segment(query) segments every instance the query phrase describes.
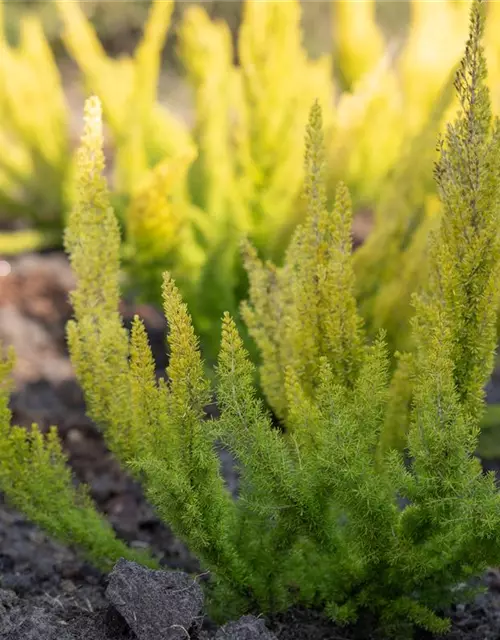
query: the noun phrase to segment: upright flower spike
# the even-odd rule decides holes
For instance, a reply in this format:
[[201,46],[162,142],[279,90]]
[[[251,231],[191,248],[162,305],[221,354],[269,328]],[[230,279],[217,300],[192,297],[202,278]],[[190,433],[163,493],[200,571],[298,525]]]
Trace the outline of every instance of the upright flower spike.
[[466,412],[473,421],[478,420],[483,410],[483,388],[491,371],[496,343],[496,316],[499,302],[500,242],[497,230],[500,220],[500,125],[498,117],[492,120],[485,56],[482,41],[484,32],[485,6],[478,0],[474,0],[470,23],[470,35],[455,83],[461,109],[454,123],[448,127],[445,138],[439,142],[440,158],[436,166],[435,174],[444,209],[439,236],[434,238],[431,251],[431,292],[434,306],[426,306],[431,319],[442,313],[451,336],[455,384]]
[[77,199],[70,215],[65,238],[65,246],[70,256],[72,266],[78,277],[78,288],[71,295],[76,317],[80,318],[90,313],[108,313],[117,310],[119,298],[119,264],[120,234],[117,220],[110,206],[109,195],[105,179],[102,174],[105,166],[103,149],[102,112],[100,100],[95,95],[86,101],[84,109],[84,130],[80,147],[77,153],[77,172],[75,177],[77,186]]
[[153,0],[144,33],[133,58],[124,56],[116,59],[107,56],[92,25],[77,2],[56,1],[64,26],[63,39],[67,48],[82,70],[87,88],[100,97],[107,123],[117,148],[117,156],[115,164],[115,186],[120,195],[126,201],[148,168],[152,168],[161,160],[192,150],[193,144],[187,126],[157,101],[157,88],[160,54],[169,27],[173,4],[173,0]]
[[66,47],[70,54],[77,62],[85,77],[86,84],[89,90],[96,93],[104,103],[106,114],[106,120],[113,132],[123,128],[126,116],[126,105],[130,95],[133,78],[133,70],[129,61],[117,61],[113,66],[82,8],[78,2],[67,2],[63,0],[56,0],[56,5],[63,24],[63,31],[62,38]]
[[161,64],[161,55],[168,33],[174,8],[174,0],[154,0],[151,4],[141,40],[136,49],[134,56],[136,67],[136,88],[139,111],[139,116],[146,119],[150,115],[148,111],[155,102],[157,95],[157,87]]
[[280,270],[273,264],[268,262],[264,264],[259,258],[256,250],[248,240],[242,244],[242,252],[244,264],[249,277],[249,299],[241,303],[241,314],[250,334],[258,348],[260,358],[259,375],[261,388],[269,404],[273,409],[278,417],[282,417],[286,414],[287,402],[283,391],[285,383],[284,373],[285,361],[281,352],[281,343],[277,340],[284,316],[284,308],[278,275]]
[[133,438],[129,436],[132,410],[128,378],[128,337],[118,313],[119,298],[120,234],[118,222],[110,205],[106,181],[103,175],[104,164],[101,102],[94,95],[86,101],[84,111],[84,131],[78,152],[75,180],[76,201],[69,216],[65,237],[65,244],[77,281],[76,289],[70,294],[76,318],[67,325],[69,347],[77,377],[86,394],[89,413],[99,426],[108,431],[108,442],[116,455],[125,462],[130,454]]
[[171,382],[171,391],[180,412],[193,412],[193,419],[198,420],[202,417],[204,406],[210,402],[209,384],[205,378],[197,337],[195,336],[187,306],[183,302],[175,283],[169,274],[164,274],[163,297],[165,315],[170,324],[169,335],[170,359],[168,370],[168,375]]
[[393,172],[390,183],[385,187],[378,201],[374,228],[362,246],[356,250],[353,260],[356,277],[356,295],[367,333],[373,337],[383,328],[387,333],[387,339],[391,352],[407,350],[411,347],[409,321],[413,313],[410,296],[426,281],[428,265],[427,246],[430,231],[439,224],[441,205],[436,194],[432,168],[437,156],[435,142],[443,126],[443,119],[454,98],[454,74],[450,74],[433,109],[425,126],[411,141],[400,159],[397,169]]
[[155,0],[151,4],[143,35],[134,53],[133,64],[133,80],[122,135],[122,143],[118,145],[116,161],[118,185],[129,193],[133,193],[151,167],[163,159],[162,155],[152,151],[155,145],[154,139],[158,134],[158,130],[152,135],[152,126],[155,119],[159,78],[162,52],[170,24],[174,4],[173,0]]
[[352,212],[349,194],[343,183],[338,186],[333,212],[329,212],[326,206],[324,171],[325,167],[321,106],[316,102],[311,109],[306,137],[304,197],[307,203],[308,216],[305,224],[298,228],[286,254],[284,266],[278,269],[270,264],[262,265],[252,250],[246,250],[246,262],[250,283],[250,302],[243,305],[242,311],[251,335],[256,341],[263,359],[262,378],[261,382],[267,398],[279,417],[286,417],[285,369],[290,367],[309,395],[314,395],[320,357],[325,356],[330,363],[337,383],[351,386],[357,371],[362,353],[362,337],[361,322],[356,309],[351,253],[351,230]]
[[291,236],[294,223],[294,210],[303,184],[303,130],[307,123],[311,103],[317,98],[321,103],[327,128],[331,128],[333,119],[332,63],[330,55],[314,61],[309,60],[302,41],[301,26],[301,6],[299,0],[262,2],[258,0],[246,0],[238,41],[238,52],[240,61],[237,110],[238,116],[235,123],[236,157],[241,179],[241,187],[246,196],[251,217],[251,238],[266,258],[278,259],[282,257],[285,241]]
[[[68,123],[68,113],[60,75],[53,53],[43,31],[42,23],[33,16],[28,15],[23,18],[20,27],[19,62],[24,71],[25,78],[24,101],[13,85],[10,93],[11,109],[20,111],[18,126],[19,133],[24,129],[26,136],[59,176],[59,181],[63,181],[65,166],[69,156]],[[19,81],[19,77],[11,78],[6,77],[6,83]],[[34,102],[39,108],[33,113]],[[61,190],[61,184],[53,186]]]
[[[349,192],[343,183],[338,184],[333,210],[329,211],[326,204],[324,144],[321,107],[317,103],[312,106],[306,137],[305,168],[306,177],[304,195],[308,205],[308,218],[303,228],[292,242],[285,263],[284,272],[288,271],[296,289],[294,308],[303,310],[298,316],[306,317],[314,309],[312,321],[315,326],[314,332],[318,357],[326,357],[339,384],[351,385],[358,369],[362,348],[363,334],[354,296],[354,279],[351,256],[352,248],[351,228],[352,222],[352,208]],[[299,330],[295,338],[299,341]],[[305,255],[310,259],[307,265]],[[303,357],[308,357],[304,350]]]

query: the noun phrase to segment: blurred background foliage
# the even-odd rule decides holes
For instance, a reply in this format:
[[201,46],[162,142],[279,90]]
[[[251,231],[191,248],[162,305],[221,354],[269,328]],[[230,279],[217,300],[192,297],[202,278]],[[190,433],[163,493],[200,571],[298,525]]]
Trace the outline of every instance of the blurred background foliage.
[[[440,208],[432,176],[436,138],[454,108],[452,77],[466,38],[469,1],[303,1],[189,2],[81,1],[0,2],[3,13],[0,78],[0,138],[6,151],[0,158],[0,222],[11,231],[10,238],[0,235],[0,250],[15,252],[23,249],[61,246],[65,217],[74,200],[73,151],[80,135],[82,98],[89,93],[100,95],[107,129],[108,176],[113,186],[113,203],[122,222],[126,243],[124,259],[131,293],[157,303],[162,270],[171,270],[188,302],[207,357],[212,360],[217,350],[220,314],[227,309],[235,315],[248,287],[238,251],[242,236],[249,236],[262,257],[279,263],[295,226],[303,220],[302,190],[304,129],[311,103],[318,98],[323,109],[329,195],[343,179],[351,191],[355,210],[356,261],[359,303],[370,335],[386,328],[391,349],[407,350],[411,294],[425,275],[427,235],[439,219]],[[498,114],[500,78],[499,2],[489,3],[486,42],[494,107]]]
[[[107,52],[111,54],[131,53],[139,39],[152,0],[84,0],[84,10],[94,26]],[[6,3],[6,29],[9,40],[13,43],[18,39],[20,18],[28,11],[35,13],[40,19],[48,39],[59,55],[65,55],[60,36],[60,22],[53,0],[16,0]],[[332,34],[330,26],[331,8],[328,2],[321,0],[301,0],[303,17],[304,42],[311,56],[317,56],[329,50],[332,44]],[[203,7],[212,19],[222,19],[227,21],[236,44],[239,25],[241,21],[243,0],[184,0],[176,5],[173,18],[174,27],[181,21],[183,13],[190,7],[196,5]],[[410,12],[408,0],[378,0],[376,4],[376,16],[384,34],[389,38],[395,35],[404,36],[408,28]],[[175,53],[175,38],[171,38],[165,50],[165,55],[173,65],[177,63]]]
[[[343,179],[352,193],[355,215],[354,233],[358,301],[370,336],[384,328],[391,350],[409,351],[410,297],[425,277],[427,237],[439,220],[440,208],[433,178],[436,138],[456,106],[452,80],[467,34],[469,0],[330,0],[177,1],[67,0],[0,1],[0,234],[0,255],[42,248],[61,248],[64,223],[78,187],[73,178],[74,150],[80,135],[84,95],[95,92],[102,100],[106,127],[107,170],[113,189],[113,204],[122,223],[125,245],[123,260],[129,294],[159,304],[161,274],[166,268],[173,273],[189,306],[206,359],[213,361],[218,349],[221,312],[228,310],[235,316],[249,288],[238,248],[243,235],[249,237],[262,257],[280,263],[293,230],[305,217],[301,200],[304,128],[311,103],[317,98],[323,108],[329,198]],[[494,112],[500,113],[500,2],[488,2],[486,46]],[[486,426],[496,424],[498,416],[493,409]]]
[[[28,218],[41,238],[30,229],[24,237],[42,246],[56,244],[77,187],[72,180],[72,148],[78,135],[70,126],[75,104],[67,110],[68,81],[64,66],[72,58],[74,75],[81,77],[86,91],[100,95],[109,132],[114,202],[126,233],[132,286],[145,298],[154,299],[162,270],[171,268],[193,310],[196,326],[206,345],[216,345],[214,327],[225,308],[234,312],[247,287],[237,255],[240,237],[248,235],[266,259],[280,260],[294,227],[304,217],[300,201],[302,176],[303,132],[311,102],[317,97],[323,107],[330,193],[339,179],[345,179],[352,193],[356,211],[369,210],[379,221],[372,239],[359,253],[360,299],[370,330],[387,324],[392,346],[403,346],[407,313],[393,315],[393,306],[416,285],[415,265],[423,251],[429,215],[436,209],[430,172],[433,159],[413,156],[406,164],[400,159],[413,136],[435,137],[451,99],[447,91],[436,118],[428,118],[435,100],[461,49],[467,26],[467,2],[420,3],[381,2],[175,2],[5,2],[0,83],[1,134],[8,152],[0,162],[0,205],[14,227]],[[160,96],[165,67],[171,75],[180,71],[191,91],[182,108],[172,108],[171,97],[180,91],[170,83],[167,103]],[[13,237],[12,250],[29,245]],[[403,254],[411,256],[409,268],[402,269]],[[416,190],[403,194],[409,183],[416,183]],[[414,172],[416,159],[426,172]]]

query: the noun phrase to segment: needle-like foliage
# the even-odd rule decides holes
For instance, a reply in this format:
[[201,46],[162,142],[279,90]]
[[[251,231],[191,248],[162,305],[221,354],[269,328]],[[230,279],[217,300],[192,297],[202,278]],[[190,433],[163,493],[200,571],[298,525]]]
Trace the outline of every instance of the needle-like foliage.
[[243,317],[262,355],[261,383],[269,404],[280,418],[286,417],[289,400],[285,392],[287,369],[291,369],[309,395],[317,388],[320,358],[327,355],[337,383],[351,385],[357,373],[362,355],[362,332],[354,295],[354,279],[351,261],[352,242],[351,237],[352,208],[348,191],[343,184],[338,185],[333,212],[327,210],[324,182],[324,153],[320,105],[316,103],[312,108],[307,130],[305,159],[306,175],[304,194],[307,202],[308,216],[305,224],[298,228],[287,251],[283,267],[278,268],[269,262],[264,264],[258,259],[255,250],[247,243],[244,248],[246,266],[250,282],[250,303],[243,304]]
[[[428,279],[416,298],[412,328],[413,354],[401,356],[395,375],[383,332],[373,341],[365,337],[356,302],[350,233],[351,207],[347,187],[339,184],[333,209],[327,206],[322,177],[324,161],[320,106],[314,103],[310,114],[305,157],[307,220],[295,233],[282,268],[261,262],[250,244],[244,246],[250,281],[250,300],[243,312],[263,358],[260,370],[263,389],[285,429],[278,430],[254,386],[254,368],[231,315],[224,314],[215,388],[220,415],[208,421],[203,408],[213,400],[190,315],[170,274],[163,275],[163,304],[169,327],[170,358],[166,380],[158,380],[143,323],[136,317],[130,335],[123,329],[118,312],[119,232],[103,178],[102,133],[99,101],[92,97],[86,104],[86,125],[78,160],[80,192],[65,238],[78,283],[72,297],[76,315],[68,330],[72,358],[92,416],[102,428],[111,449],[143,482],[151,503],[213,575],[208,590],[214,615],[225,618],[246,612],[279,611],[296,604],[319,608],[338,623],[348,623],[369,612],[385,638],[410,638],[416,625],[437,633],[447,630],[446,607],[470,596],[469,578],[500,562],[500,498],[492,475],[484,475],[474,454],[482,408],[482,387],[491,370],[499,292],[500,138],[498,121],[492,127],[482,44],[484,5],[475,0],[471,8],[469,41],[455,82],[461,108],[440,146],[436,175],[444,211],[431,243]],[[221,474],[215,446],[221,443],[235,455],[240,477],[238,496],[232,497]],[[401,420],[409,422],[406,460],[386,436],[387,424]],[[43,478],[59,471],[59,455],[40,455]],[[34,487],[26,479],[25,489],[35,501]],[[56,452],[55,440],[48,439],[47,451]],[[20,446],[19,452],[32,464],[29,453]],[[0,421],[8,418],[0,404]]]
[[10,373],[14,361],[13,352],[6,355],[0,352],[0,489],[6,496],[10,504],[20,510],[31,520],[55,538],[80,548],[93,563],[104,570],[110,570],[115,559],[120,556],[155,567],[156,563],[147,553],[130,550],[122,541],[117,539],[110,525],[98,511],[92,501],[87,487],[82,484],[75,486],[72,475],[58,437],[57,430],[54,426],[44,435],[36,425],[32,425],[31,430],[11,425],[11,413],[8,407],[8,394],[10,387]]

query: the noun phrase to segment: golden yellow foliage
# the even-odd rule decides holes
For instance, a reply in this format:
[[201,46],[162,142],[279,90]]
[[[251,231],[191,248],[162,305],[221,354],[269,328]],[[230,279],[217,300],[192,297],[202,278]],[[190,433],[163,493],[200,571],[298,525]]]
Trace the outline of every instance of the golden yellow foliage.
[[376,9],[375,0],[365,0],[361,1],[352,0],[348,1],[331,1],[334,39],[334,48],[338,66],[345,86],[348,90],[358,83],[378,62],[383,55],[386,46],[382,32],[376,20]]
[[[16,47],[8,44],[0,18],[0,138],[3,149],[0,160],[0,204],[3,216],[35,222],[41,231],[61,233],[63,222],[62,215],[65,205],[65,185],[70,156],[66,105],[60,77],[53,55],[45,38],[40,21],[34,15],[24,15],[20,24],[19,42]],[[3,12],[3,5],[0,1],[0,16]]]

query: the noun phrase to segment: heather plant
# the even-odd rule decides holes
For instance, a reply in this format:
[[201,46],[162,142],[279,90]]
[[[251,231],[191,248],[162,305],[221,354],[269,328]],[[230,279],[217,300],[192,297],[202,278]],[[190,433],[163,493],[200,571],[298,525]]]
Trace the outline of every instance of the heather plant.
[[[82,69],[88,88],[99,95],[118,151],[113,203],[124,223],[127,242],[125,266],[135,295],[157,302],[163,268],[171,270],[189,306],[207,359],[215,360],[215,328],[222,312],[228,308],[238,321],[238,305],[248,289],[238,250],[241,235],[248,235],[262,256],[279,262],[295,225],[305,217],[300,197],[304,175],[302,131],[311,102],[318,96],[324,120],[327,185],[345,179],[353,194],[355,211],[362,205],[376,211],[374,232],[356,265],[359,296],[370,336],[381,326],[386,327],[390,344],[403,348],[408,341],[409,296],[418,284],[419,268],[428,233],[438,207],[432,176],[432,158],[426,139],[437,134],[453,98],[446,84],[437,109],[427,118],[431,103],[458,53],[455,46],[438,69],[430,69],[427,57],[418,63],[434,78],[426,101],[408,98],[412,85],[408,56],[384,47],[382,34],[374,21],[374,4],[370,2],[355,7],[357,20],[350,19],[351,3],[338,3],[333,7],[336,53],[311,61],[302,43],[299,2],[256,2],[248,0],[245,4],[236,52],[226,23],[212,21],[201,7],[188,8],[178,30],[178,53],[194,91],[195,123],[190,135],[185,127],[177,138],[154,118],[154,126],[143,125],[148,109],[169,118],[167,108],[159,105],[156,90],[159,54],[170,19],[172,3],[153,3],[143,38],[133,57],[114,60],[106,55],[78,3],[59,3],[65,27],[64,41]],[[419,53],[418,44],[428,33],[429,23],[414,2],[409,45]],[[456,41],[464,36],[459,11],[446,3],[442,13],[450,16],[450,36]],[[373,45],[370,56],[356,63],[358,28]],[[335,84],[332,80],[333,63],[348,80],[349,90],[339,94],[334,105]],[[163,194],[146,186],[153,182],[159,186],[167,168],[177,180],[165,179]],[[408,302],[394,310],[401,288]],[[169,149],[157,146],[165,134],[169,141]],[[149,78],[135,85],[139,92],[134,93],[134,78]],[[415,197],[408,194],[408,183],[414,184]],[[392,275],[404,273],[403,284]],[[174,118],[168,126],[178,131]],[[171,241],[180,234],[184,242]],[[385,271],[389,280],[378,277]],[[238,67],[232,60],[238,53]],[[388,243],[394,250],[385,253]]]
[[238,303],[246,293],[246,278],[241,267],[239,244],[242,235],[247,233],[266,255],[279,257],[297,217],[296,205],[303,177],[301,132],[307,120],[307,112],[315,95],[319,96],[331,123],[333,118],[331,87],[331,65],[328,55],[316,61],[309,59],[302,43],[299,3],[245,2],[238,40],[239,67],[234,67],[232,46],[227,25],[212,23],[201,7],[187,11],[179,32],[179,52],[195,92],[196,118],[194,133],[200,150],[190,175],[191,193],[195,202],[215,224],[206,251],[206,267],[199,282],[199,294],[188,302],[208,358],[216,359],[214,328],[225,309],[237,314]]
[[[130,280],[135,292],[150,300],[157,298],[163,267],[171,268],[189,304],[207,356],[216,358],[214,328],[224,309],[235,311],[246,290],[238,246],[242,234],[249,233],[262,250],[278,257],[297,216],[294,208],[302,183],[302,135],[311,101],[319,93],[326,112],[333,113],[330,57],[310,61],[301,42],[300,3],[263,3],[247,1],[238,40],[239,68],[234,65],[230,32],[225,22],[213,23],[199,6],[188,9],[178,31],[179,55],[194,91],[195,117],[193,132],[171,134],[156,122],[139,134],[146,110],[137,108],[138,96],[145,92],[132,93],[133,77],[141,79],[148,71],[148,108],[168,115],[168,110],[158,103],[155,86],[158,81],[160,32],[165,39],[172,3],[153,2],[144,38],[132,59],[114,60],[106,56],[78,3],[58,3],[65,26],[64,40],[83,71],[87,86],[101,97],[104,114],[118,150],[116,187],[117,195],[113,200],[123,212]],[[178,179],[165,181],[163,194],[146,192],[148,182],[162,183],[150,173],[164,174],[167,164]],[[179,253],[170,241],[177,231],[190,238]],[[151,38],[149,25],[155,25],[156,45],[148,45],[148,57],[139,55]],[[136,167],[133,178],[127,173],[132,157]],[[171,148],[158,150],[162,138]],[[146,151],[154,143],[158,148],[154,155]],[[154,259],[145,248],[155,246]],[[124,110],[129,109],[130,119],[125,118]],[[149,159],[139,166],[139,158]],[[151,206],[142,206],[146,198]],[[170,202],[166,208],[161,198]]]
[[35,230],[19,231],[14,235],[0,235],[0,244],[4,253],[55,243],[61,235],[64,222],[61,215],[66,205],[66,186],[69,178],[70,154],[65,99],[57,66],[38,19],[30,15],[23,16],[20,25],[19,43],[16,47],[8,44],[3,25],[3,3],[0,3],[0,140],[2,147],[0,162],[0,210],[3,220],[13,219],[18,222],[35,224]]
[[[459,104],[452,94],[454,71],[465,36],[469,3],[440,2],[438,6],[416,1],[409,3],[410,25],[406,41],[400,44],[391,73],[397,72],[399,79],[396,102],[404,114],[404,120],[412,135],[400,146],[397,160],[383,181],[379,175],[374,189],[365,182],[363,199],[374,212],[374,225],[365,242],[355,253],[356,295],[368,335],[374,337],[381,328],[385,329],[391,351],[411,349],[410,319],[413,313],[410,297],[427,278],[427,261],[426,250],[430,231],[439,223],[441,208],[432,174],[432,167],[438,156],[432,143],[441,130],[443,121],[452,118]],[[363,3],[363,18],[357,25],[350,21],[351,3],[337,3],[333,14],[338,33],[343,30],[346,49],[340,48],[338,63],[341,73],[350,77],[350,85],[359,83],[363,74],[355,55],[362,56],[356,47],[351,47],[353,60],[349,68],[349,33],[361,29],[375,60],[383,54],[377,54],[381,32],[375,21],[374,7],[369,8],[369,3]],[[486,4],[488,19],[486,23],[484,41],[490,71],[488,83],[493,97],[494,112],[498,111],[497,71],[498,65],[498,40],[495,36],[499,19],[498,2]],[[445,50],[439,56],[430,44],[436,41],[438,33],[446,35]],[[391,114],[386,122],[370,128],[375,134],[393,126],[394,112],[386,108]],[[379,139],[372,139],[373,163],[377,162],[379,151],[386,148]],[[370,133],[359,128],[355,137],[366,138]],[[365,165],[358,163],[361,177]]]
[[45,435],[35,424],[30,430],[10,424],[12,416],[8,406],[11,370],[14,363],[14,355],[12,351],[6,353],[2,351],[0,355],[0,491],[6,494],[10,503],[55,538],[84,549],[90,562],[104,570],[110,570],[116,558],[121,556],[156,568],[156,563],[147,553],[134,551],[116,537],[109,523],[97,510],[91,499],[86,485],[81,484],[76,487],[55,427],[51,427]]
[[[101,426],[110,449],[144,484],[150,502],[213,574],[208,593],[213,613],[222,618],[250,611],[280,611],[296,603],[318,608],[342,624],[370,611],[386,637],[410,637],[415,624],[440,634],[449,626],[442,609],[471,595],[466,580],[499,561],[500,498],[492,474],[483,474],[474,453],[483,406],[483,385],[491,371],[496,338],[500,259],[497,228],[500,205],[499,121],[492,123],[482,42],[484,6],[477,0],[471,8],[469,41],[455,82],[461,108],[441,143],[435,174],[444,211],[431,236],[428,279],[414,299],[413,353],[404,360],[407,370],[398,369],[401,380],[391,376],[389,353],[383,334],[367,341],[357,308],[349,228],[352,213],[348,190],[340,183],[332,211],[327,205],[321,176],[324,160],[320,105],[312,107],[306,139],[306,221],[295,233],[282,269],[260,262],[250,244],[245,248],[252,286],[245,315],[261,351],[264,388],[286,427],[285,433],[273,427],[271,417],[254,390],[253,368],[231,315],[224,314],[215,388],[220,416],[207,421],[203,408],[213,400],[189,313],[171,276],[166,272],[162,288],[170,355],[166,379],[155,379],[154,364],[143,323],[136,317],[129,335],[118,314],[120,236],[104,179],[100,102],[90,97],[85,109],[85,131],[78,156],[79,194],[67,226],[66,243],[78,281],[72,296],[75,318],[67,328],[74,369],[83,387],[91,417]],[[392,448],[380,451],[379,443],[388,420],[401,412],[399,390],[408,379],[413,384],[406,457]],[[235,454],[240,474],[240,490],[234,500],[224,482],[214,444],[220,441]],[[15,496],[12,486],[21,486],[31,501],[39,494],[21,464],[15,467],[2,489]],[[9,443],[11,460],[31,459],[17,440],[1,439]],[[59,456],[41,457],[40,464],[46,473]],[[109,559],[116,559],[122,551],[110,544]],[[87,551],[91,540],[82,536]],[[10,419],[4,408],[3,425]]]

